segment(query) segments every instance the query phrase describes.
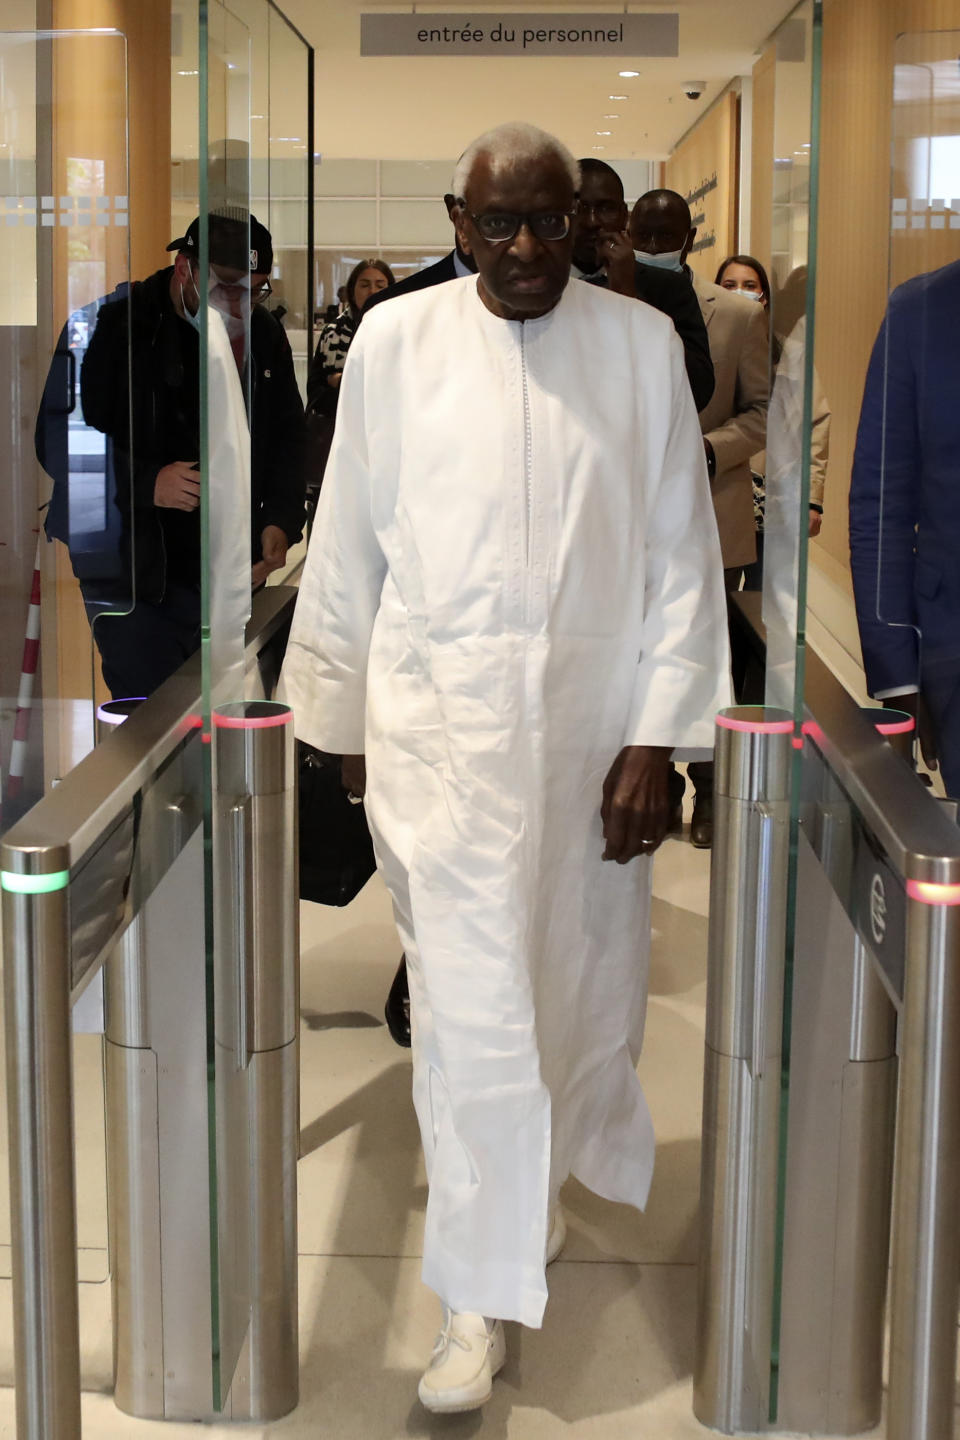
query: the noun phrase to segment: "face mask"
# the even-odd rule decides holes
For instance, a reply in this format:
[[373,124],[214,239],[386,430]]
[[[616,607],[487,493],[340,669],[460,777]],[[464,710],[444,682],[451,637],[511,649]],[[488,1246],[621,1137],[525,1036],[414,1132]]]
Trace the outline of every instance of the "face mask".
[[762,303],[763,297],[761,292],[757,292],[742,288],[731,289],[730,293],[737,294],[745,297],[754,301]]
[[[248,275],[226,286],[211,268],[208,283],[208,298],[210,305],[217,309],[223,320],[229,339],[233,342],[245,338],[246,328],[246,318],[249,314],[250,302],[250,281]],[[238,289],[245,292],[241,297],[235,294]],[[233,293],[228,295],[227,289]]]
[[183,318],[199,333],[200,329],[199,304],[199,292],[195,284],[194,286],[197,294],[197,307],[195,313],[191,313],[186,304],[183,285],[181,283],[180,288],[180,294]]
[[682,252],[682,248],[675,251],[652,254],[638,250],[634,252],[637,260],[644,265],[677,272],[681,272],[683,268],[680,259]]

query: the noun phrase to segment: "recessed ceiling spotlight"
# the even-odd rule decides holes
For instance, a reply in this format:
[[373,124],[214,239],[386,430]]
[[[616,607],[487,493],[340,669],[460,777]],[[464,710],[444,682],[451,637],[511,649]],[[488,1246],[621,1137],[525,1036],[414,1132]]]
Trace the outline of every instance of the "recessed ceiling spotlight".
[[608,94],[608,99],[612,101],[623,101],[628,99],[628,96],[624,94]]
[[612,120],[621,118],[619,114],[613,113],[609,113],[604,115],[604,119]]
[[603,145],[594,145],[590,148],[597,151],[604,150],[606,147]]
[[622,70],[618,73],[621,78],[637,78],[641,72],[634,70]]
[[594,133],[598,136],[611,136],[612,132],[609,130],[599,130]]

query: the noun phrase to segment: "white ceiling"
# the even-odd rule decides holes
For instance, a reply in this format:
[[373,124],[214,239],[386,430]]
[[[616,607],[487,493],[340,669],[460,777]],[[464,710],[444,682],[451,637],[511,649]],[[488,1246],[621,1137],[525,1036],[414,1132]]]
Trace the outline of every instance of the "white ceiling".
[[[671,10],[680,14],[680,56],[676,59],[577,58],[359,57],[360,13],[412,8],[369,0],[280,0],[280,5],[317,50],[316,148],[324,157],[369,157],[418,160],[459,154],[477,133],[511,118],[532,122],[561,137],[577,155],[663,158],[733,77],[750,73],[758,49],[795,4],[791,0],[666,0],[661,4],[625,6],[630,11]],[[452,0],[416,8],[418,14],[449,10],[465,17],[492,12],[613,12],[621,8],[610,0],[579,0],[570,4],[516,0],[470,7]],[[682,82],[693,79],[708,82],[701,98],[693,103],[683,95]],[[640,70],[640,78],[621,80],[616,72],[626,67]],[[270,104],[280,118],[283,102],[273,89]],[[627,94],[627,101],[611,102],[610,94]],[[281,121],[274,134],[288,134]],[[600,137],[595,132],[610,129],[613,135]]]

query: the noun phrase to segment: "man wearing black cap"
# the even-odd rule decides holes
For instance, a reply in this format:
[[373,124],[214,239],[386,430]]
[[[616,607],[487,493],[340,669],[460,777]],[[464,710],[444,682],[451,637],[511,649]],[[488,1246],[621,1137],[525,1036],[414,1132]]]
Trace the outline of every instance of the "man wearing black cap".
[[[135,603],[129,614],[100,615],[93,624],[106,682],[115,698],[150,694],[198,647],[200,633],[201,540],[199,506],[204,477],[200,469],[199,220],[194,220],[184,235],[166,247],[176,253],[174,264],[131,286],[130,296],[103,306],[80,373],[84,420],[111,438],[117,504],[124,521],[124,557]],[[236,363],[249,397],[251,456],[251,582],[257,585],[285,562],[287,547],[301,537],[304,513],[305,422],[289,344],[281,325],[257,303],[268,294],[273,249],[269,232],[253,218],[210,216],[208,299],[222,315]]]

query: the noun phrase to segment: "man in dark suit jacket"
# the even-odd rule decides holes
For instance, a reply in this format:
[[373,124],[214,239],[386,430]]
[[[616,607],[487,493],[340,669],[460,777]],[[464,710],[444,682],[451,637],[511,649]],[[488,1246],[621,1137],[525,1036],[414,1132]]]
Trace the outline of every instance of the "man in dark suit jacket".
[[924,755],[929,763],[938,761],[948,795],[960,797],[960,488],[956,483],[960,445],[960,407],[957,402],[960,370],[960,261],[910,280],[893,291],[868,367],[857,438],[850,494],[851,567],[868,693],[917,714]]
[[628,233],[628,216],[622,181],[613,168],[600,160],[588,158],[580,160],[581,184],[578,200],[573,258],[575,275],[645,302],[669,316],[684,346],[687,372],[698,413],[706,407],[714,392],[714,373],[707,333],[698,301],[687,276],[653,268],[637,262]]
[[[361,313],[361,317],[376,304],[392,298],[474,273],[476,269],[473,257],[465,255],[456,245],[452,251],[434,264],[414,273],[403,280],[369,297]],[[454,195],[448,193],[443,197],[449,218],[453,221],[453,211],[456,203]]]

